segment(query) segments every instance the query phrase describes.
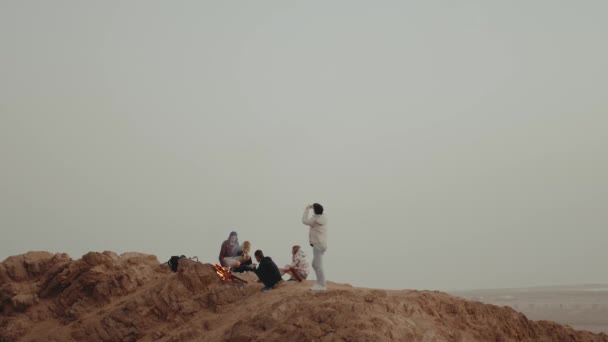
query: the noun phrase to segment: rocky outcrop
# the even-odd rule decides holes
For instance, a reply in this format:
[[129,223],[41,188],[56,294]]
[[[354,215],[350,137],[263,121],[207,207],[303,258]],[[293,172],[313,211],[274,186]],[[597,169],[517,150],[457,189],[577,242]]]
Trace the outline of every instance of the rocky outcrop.
[[390,291],[354,288],[349,285],[331,284],[328,292],[314,293],[308,290],[309,283],[286,282],[276,290],[262,293],[254,275],[246,274],[241,276],[250,281],[248,285],[222,284],[211,265],[181,259],[177,274],[172,272],[154,256],[136,253],[117,254],[110,252],[92,252],[75,261],[66,255],[41,252],[31,252],[9,258],[0,264],[0,341],[286,341],[486,341],[608,341],[608,335],[579,331],[551,322],[534,322],[512,309],[468,301],[439,292],[419,291]]

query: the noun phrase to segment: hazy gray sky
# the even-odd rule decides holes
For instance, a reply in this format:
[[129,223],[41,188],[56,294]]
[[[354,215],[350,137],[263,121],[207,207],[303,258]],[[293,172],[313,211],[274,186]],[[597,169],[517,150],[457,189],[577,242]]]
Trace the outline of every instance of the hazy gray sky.
[[608,204],[608,29],[606,1],[334,1],[330,2],[242,1],[1,1],[0,6],[0,259],[31,250],[67,252],[75,259],[90,250],[135,251],[156,254],[162,262],[176,254],[197,255],[203,261],[216,262],[221,243],[233,229],[282,265],[289,261],[292,244],[307,244],[307,229],[300,221],[304,206],[315,200],[325,205],[329,220],[329,247],[325,258],[328,280],[381,288],[456,289],[606,282]]

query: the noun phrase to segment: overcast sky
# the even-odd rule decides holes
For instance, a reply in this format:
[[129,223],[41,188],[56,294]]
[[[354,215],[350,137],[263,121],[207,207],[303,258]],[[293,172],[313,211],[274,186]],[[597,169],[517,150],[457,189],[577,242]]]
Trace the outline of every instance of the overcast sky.
[[327,279],[359,286],[384,288],[449,289],[494,288],[608,282],[608,208],[608,26],[606,1],[309,1],[297,3],[285,1],[44,1],[0,0],[0,259],[31,250],[65,252],[76,258],[89,251],[142,252],[158,255],[160,262],[178,254],[195,255],[205,262],[216,262],[220,245],[232,229],[283,266],[289,261],[292,244],[307,245],[307,228],[300,222],[304,206],[316,200],[325,206],[329,221],[329,243],[325,258]]

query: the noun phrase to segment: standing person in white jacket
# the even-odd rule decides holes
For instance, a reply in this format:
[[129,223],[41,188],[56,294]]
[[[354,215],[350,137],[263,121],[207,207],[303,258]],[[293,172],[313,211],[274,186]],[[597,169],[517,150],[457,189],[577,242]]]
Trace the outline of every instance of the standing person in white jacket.
[[[319,203],[315,203],[306,207],[303,216],[302,223],[310,227],[309,234],[309,242],[313,249],[313,256],[312,266],[315,271],[317,279],[317,283],[310,289],[316,291],[326,291],[326,282],[323,267],[323,256],[327,248],[327,217],[323,214],[324,210],[323,207]],[[313,209],[314,215],[309,218],[310,209]]]

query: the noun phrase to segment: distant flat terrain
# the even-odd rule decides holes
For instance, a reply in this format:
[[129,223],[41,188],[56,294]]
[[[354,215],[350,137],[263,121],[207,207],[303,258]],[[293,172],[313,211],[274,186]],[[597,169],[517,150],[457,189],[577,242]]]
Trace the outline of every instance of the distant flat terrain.
[[594,285],[543,287],[534,288],[455,291],[450,293],[470,300],[476,300],[484,303],[511,307],[525,314],[531,320],[547,320],[569,325],[576,329],[608,333],[608,284]]

